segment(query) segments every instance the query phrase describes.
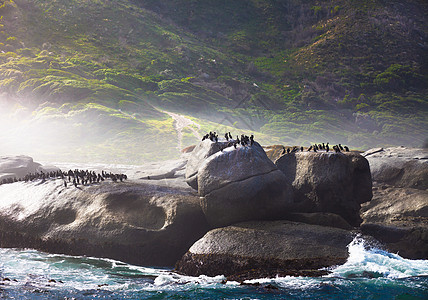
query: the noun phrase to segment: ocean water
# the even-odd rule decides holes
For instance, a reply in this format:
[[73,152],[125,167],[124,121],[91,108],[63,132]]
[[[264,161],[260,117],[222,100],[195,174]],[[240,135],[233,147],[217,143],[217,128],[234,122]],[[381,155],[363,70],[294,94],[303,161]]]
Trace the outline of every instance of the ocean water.
[[166,269],[140,267],[108,259],[50,254],[28,249],[0,249],[0,299],[7,299],[428,299],[428,260],[409,260],[376,248],[369,247],[362,239],[357,237],[349,246],[349,259],[345,264],[331,268],[329,275],[320,278],[302,277],[281,277],[270,279],[248,280],[244,286],[237,282],[224,282],[225,276],[209,277],[205,276],[195,277],[183,276]]

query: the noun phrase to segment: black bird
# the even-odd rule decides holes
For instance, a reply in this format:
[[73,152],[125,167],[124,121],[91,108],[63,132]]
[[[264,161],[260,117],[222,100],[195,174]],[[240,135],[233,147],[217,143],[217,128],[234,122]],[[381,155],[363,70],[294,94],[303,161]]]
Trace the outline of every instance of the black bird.
[[229,139],[229,137],[228,133],[225,133],[225,138],[228,142]]
[[308,152],[312,150],[313,146],[312,145],[308,148],[307,152],[308,150]]
[[341,150],[343,151],[344,150],[341,144],[338,145],[340,149]]
[[349,148],[346,146],[344,146],[346,152],[349,152]]
[[300,147],[301,152],[305,151],[304,150],[303,146]]
[[232,136],[230,132],[227,134],[229,134],[229,138],[232,139]]
[[285,147],[283,145],[283,150],[281,154],[282,155],[284,155],[286,151]]
[[250,141],[251,147],[254,143],[254,135],[251,135],[250,137]]
[[290,152],[290,148],[287,148],[287,154],[291,153]]
[[326,148],[326,152],[329,152],[329,146],[327,142]]

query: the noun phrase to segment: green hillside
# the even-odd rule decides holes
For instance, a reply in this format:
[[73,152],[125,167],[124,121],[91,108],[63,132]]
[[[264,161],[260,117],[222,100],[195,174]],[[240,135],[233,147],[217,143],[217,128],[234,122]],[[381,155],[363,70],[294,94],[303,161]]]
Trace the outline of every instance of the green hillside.
[[[0,98],[3,123],[0,128],[4,151],[19,151],[45,158],[55,157],[60,160],[88,160],[136,163],[152,159],[163,159],[179,157],[179,148],[193,144],[208,130],[255,133],[256,139],[265,144],[275,143],[308,145],[313,142],[343,143],[359,149],[376,146],[401,145],[421,146],[428,135],[428,32],[427,21],[428,5],[423,1],[385,1],[375,0],[323,1],[307,0],[303,1],[255,0],[240,1],[166,0],[100,0],[94,1],[72,0],[0,0]],[[166,112],[180,113],[195,123],[184,128],[179,141],[174,120]]]

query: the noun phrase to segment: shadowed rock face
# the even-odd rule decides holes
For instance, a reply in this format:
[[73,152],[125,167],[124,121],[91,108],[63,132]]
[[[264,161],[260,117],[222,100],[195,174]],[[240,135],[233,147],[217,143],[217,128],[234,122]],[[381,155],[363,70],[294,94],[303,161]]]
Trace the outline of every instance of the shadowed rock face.
[[287,274],[291,275],[302,274],[313,274],[313,271],[323,267],[344,263],[348,257],[347,246],[353,238],[351,233],[342,229],[298,223],[287,221],[266,222],[246,222],[212,230],[194,244],[176,266],[177,270],[186,274],[196,276],[203,274],[212,276],[222,274],[234,278],[242,276],[246,279],[244,274],[250,272],[253,278],[261,274],[268,276],[274,276],[278,274]]
[[191,245],[207,231],[208,227],[197,197],[189,188],[172,187],[167,185],[142,183],[141,181],[130,181],[116,184],[108,182],[76,188],[72,186],[65,188],[62,180],[49,180],[45,182],[37,181],[26,183],[22,182],[0,185],[0,247],[29,247],[44,250],[49,252],[113,258],[135,264],[144,265],[171,266],[184,254]]
[[288,182],[292,185],[294,194],[294,203],[292,209],[295,212],[329,212],[337,214],[341,216],[350,224],[357,227],[361,222],[359,215],[360,204],[369,201],[372,196],[372,185],[369,165],[366,159],[357,153],[309,152],[298,152],[284,155],[275,161],[276,166],[283,172]]
[[292,202],[291,186],[286,181],[284,176],[267,157],[263,149],[257,142],[251,146],[234,148],[229,147],[208,157],[200,166],[198,170],[198,192],[201,197],[201,205],[208,222],[214,227],[224,226],[243,221],[273,219],[281,217]]
[[361,206],[361,216],[363,220],[361,227],[362,231],[373,236],[385,244],[391,252],[397,252],[404,257],[414,259],[428,259],[428,151],[423,149],[396,147],[384,149],[382,148],[372,149],[363,154],[368,160],[373,171],[374,184],[372,201]]

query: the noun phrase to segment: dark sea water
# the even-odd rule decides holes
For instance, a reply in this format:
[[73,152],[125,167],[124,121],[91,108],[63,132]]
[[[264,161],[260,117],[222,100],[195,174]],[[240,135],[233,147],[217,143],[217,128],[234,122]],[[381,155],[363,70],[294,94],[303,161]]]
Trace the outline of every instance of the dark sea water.
[[428,299],[428,260],[410,260],[375,248],[367,249],[363,240],[356,238],[349,246],[349,259],[345,264],[331,269],[331,274],[322,278],[299,277],[280,277],[272,279],[258,279],[245,282],[258,285],[241,285],[237,282],[222,283],[224,276],[210,277],[203,276],[197,277],[182,276],[165,269],[140,267],[108,259],[48,254],[34,250],[20,249],[0,249],[0,299],[7,299]]

